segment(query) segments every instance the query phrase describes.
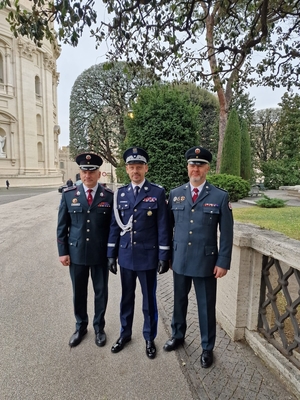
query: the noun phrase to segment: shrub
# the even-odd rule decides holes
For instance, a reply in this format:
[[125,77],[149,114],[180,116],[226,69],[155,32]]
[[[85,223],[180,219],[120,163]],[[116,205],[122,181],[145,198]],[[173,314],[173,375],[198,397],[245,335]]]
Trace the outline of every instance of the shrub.
[[281,199],[273,198],[272,199],[265,195],[262,196],[264,197],[259,200],[255,202],[259,207],[266,208],[280,208],[285,206],[285,204],[287,201]]
[[212,184],[218,187],[227,191],[229,195],[230,201],[235,202],[247,196],[250,190],[250,183],[237,176],[224,174],[215,174],[207,176],[207,181]]

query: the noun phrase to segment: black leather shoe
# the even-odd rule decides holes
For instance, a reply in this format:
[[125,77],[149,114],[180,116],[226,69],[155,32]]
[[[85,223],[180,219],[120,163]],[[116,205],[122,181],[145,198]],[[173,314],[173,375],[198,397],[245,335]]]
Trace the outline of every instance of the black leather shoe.
[[104,331],[103,330],[98,332],[97,331],[95,338],[95,342],[97,346],[102,347],[106,344],[106,335]]
[[76,330],[74,334],[71,337],[69,341],[69,345],[70,347],[74,347],[80,344],[82,340],[82,338],[86,335],[87,331],[86,327],[85,329],[81,330]]
[[111,352],[116,353],[120,352],[124,347],[124,345],[130,341],[131,341],[131,337],[119,337],[115,344],[112,346],[111,351]]
[[213,363],[213,351],[211,350],[203,350],[202,354],[201,355],[200,361],[202,369],[203,368],[209,368]]
[[156,347],[154,341],[147,341],[146,339],[146,353],[148,357],[148,358],[153,359],[155,358],[156,354]]
[[179,345],[183,344],[184,340],[184,338],[179,339],[175,338],[172,338],[166,342],[163,348],[166,351],[172,351],[179,347]]

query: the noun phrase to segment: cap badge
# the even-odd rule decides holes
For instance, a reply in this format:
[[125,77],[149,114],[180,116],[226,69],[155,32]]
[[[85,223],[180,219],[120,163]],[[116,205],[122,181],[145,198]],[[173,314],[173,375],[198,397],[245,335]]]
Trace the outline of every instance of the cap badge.
[[137,148],[134,148],[132,149],[133,153],[137,153]]
[[86,155],[86,160],[91,160],[91,156],[90,155]]
[[200,154],[200,152],[201,152],[199,148],[196,148],[195,151],[196,154]]

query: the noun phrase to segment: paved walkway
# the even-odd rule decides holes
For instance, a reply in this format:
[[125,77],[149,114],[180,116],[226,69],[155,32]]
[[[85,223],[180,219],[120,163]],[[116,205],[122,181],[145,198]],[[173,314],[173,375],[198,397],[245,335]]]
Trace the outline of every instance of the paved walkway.
[[[71,286],[68,271],[58,263],[55,234],[58,204],[61,196],[55,191],[28,198],[0,205],[0,252],[1,256],[0,305],[0,398],[4,400],[141,400],[240,399],[296,399],[285,386],[263,363],[244,342],[232,342],[223,330],[218,327],[214,366],[206,370],[201,368],[199,359],[201,352],[196,303],[193,291],[191,292],[188,316],[188,329],[185,344],[176,352],[167,353],[162,350],[163,344],[169,338],[173,299],[172,276],[171,271],[158,277],[159,329],[156,341],[158,352],[156,360],[150,360],[146,357],[142,333],[141,293],[137,288],[136,311],[132,340],[120,354],[112,354],[110,350],[119,333],[120,277],[110,275],[109,288],[109,301],[106,319],[107,345],[99,349],[94,342],[94,335],[91,328],[80,346],[70,351],[68,341],[74,329]],[[89,313],[92,317],[93,303],[90,295],[89,302]]]

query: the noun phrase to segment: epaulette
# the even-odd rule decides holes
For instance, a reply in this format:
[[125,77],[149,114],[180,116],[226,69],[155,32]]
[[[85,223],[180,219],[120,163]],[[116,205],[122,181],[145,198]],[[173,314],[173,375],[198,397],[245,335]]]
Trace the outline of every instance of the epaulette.
[[77,189],[77,186],[71,186],[73,187],[68,187],[64,189],[63,188],[63,192],[66,192]]
[[102,185],[102,186],[106,191],[110,193],[114,193],[112,189],[111,191],[111,189],[107,187]]
[[122,189],[128,187],[129,186],[129,182],[128,184],[126,184],[118,188],[118,189]]
[[164,187],[160,185],[155,183],[150,182],[151,185],[157,187],[162,188]]
[[228,193],[228,191],[220,187],[214,185],[216,188],[226,193]]

